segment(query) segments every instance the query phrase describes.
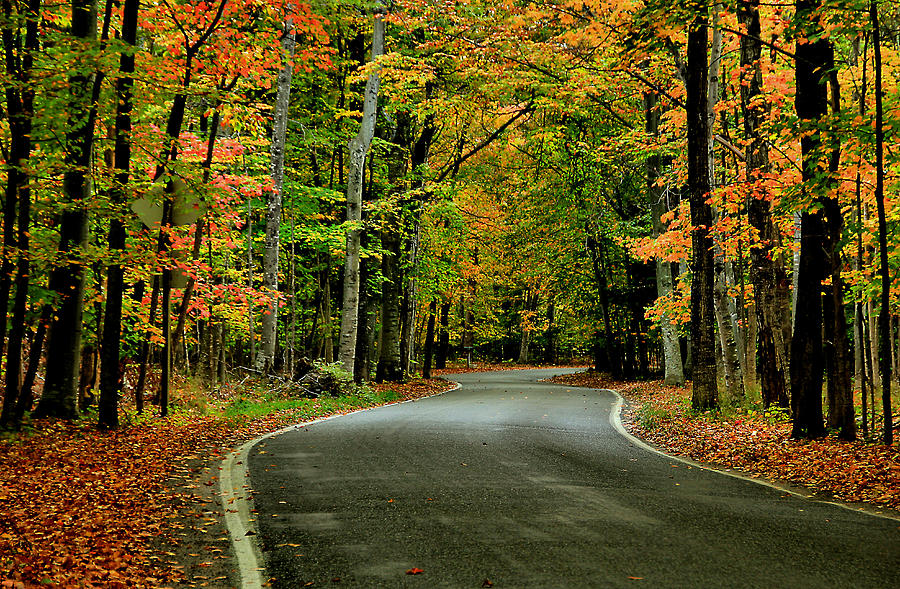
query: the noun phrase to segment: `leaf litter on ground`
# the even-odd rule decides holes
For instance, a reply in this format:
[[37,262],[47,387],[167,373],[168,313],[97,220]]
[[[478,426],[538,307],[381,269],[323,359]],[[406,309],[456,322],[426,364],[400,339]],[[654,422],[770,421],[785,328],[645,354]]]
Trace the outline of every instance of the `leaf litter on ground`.
[[793,483],[844,502],[863,502],[879,508],[900,509],[900,449],[876,443],[842,441],[833,435],[814,440],[790,439],[791,426],[785,415],[737,408],[733,411],[696,413],[690,409],[691,386],[679,387],[666,386],[661,381],[635,382],[616,381],[601,373],[585,372],[553,378],[555,382],[575,386],[616,390],[628,401],[623,409],[622,422],[631,433],[666,452],[688,457],[699,462],[736,470],[771,480]]
[[[364,400],[337,408],[314,398],[301,408],[276,411],[242,423],[217,415],[179,413],[167,419],[152,417],[128,417],[126,425],[113,432],[99,432],[91,421],[34,420],[25,432],[0,438],[0,587],[123,587],[228,586],[230,540],[220,522],[227,507],[216,506],[218,463],[234,448],[246,441],[303,421],[348,412],[378,403]],[[446,381],[414,379],[404,384],[374,385],[376,393],[390,389],[398,401],[418,399],[448,390],[452,385]]]

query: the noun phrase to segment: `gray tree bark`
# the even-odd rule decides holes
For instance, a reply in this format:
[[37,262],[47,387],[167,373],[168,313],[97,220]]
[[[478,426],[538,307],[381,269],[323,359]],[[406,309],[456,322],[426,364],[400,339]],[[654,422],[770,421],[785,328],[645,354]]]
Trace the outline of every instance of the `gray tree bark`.
[[[725,263],[717,261],[714,267],[714,311],[718,332],[722,366],[724,370],[726,390],[731,401],[743,397],[743,380],[741,362],[741,354],[738,349],[738,338],[731,310],[733,303],[727,294],[728,286]],[[722,5],[718,2],[712,6],[712,41],[710,52],[707,92],[707,109],[706,113],[708,124],[707,132],[708,160],[710,191],[716,188],[715,150],[713,137],[715,128],[715,107],[719,99],[720,93],[719,77],[721,68],[722,42],[721,28],[719,24],[719,14]],[[715,249],[717,258],[724,258],[721,247],[717,244]]]
[[[349,165],[347,187],[347,221],[351,224],[347,231],[342,311],[339,342],[339,356],[342,367],[348,372],[352,373],[354,369],[358,327],[359,295],[360,230],[358,226],[361,220],[361,203],[365,162],[374,134],[377,112],[377,100],[380,81],[378,71],[374,70],[368,77],[365,88],[362,119],[359,132],[349,143]],[[384,15],[382,11],[377,11],[374,18],[371,55],[373,63],[384,53]]]
[[271,173],[273,185],[267,196],[266,221],[266,238],[263,265],[263,289],[270,297],[268,308],[263,314],[261,322],[261,340],[259,352],[256,358],[256,369],[266,373],[274,370],[277,342],[278,300],[279,291],[278,278],[280,239],[280,230],[282,215],[282,194],[284,174],[285,141],[290,102],[293,57],[295,49],[295,34],[290,15],[286,15],[281,46],[284,59],[283,66],[278,76],[271,149]]
[[[669,385],[683,385],[685,380],[678,330],[667,315],[663,315],[660,324],[661,336],[665,369],[665,383]],[[656,184],[661,172],[662,163],[659,155],[655,153],[648,157],[646,164],[648,197],[650,201],[653,236],[659,236],[665,229],[660,217],[669,210],[664,190]],[[672,264],[664,259],[656,259],[656,278],[657,296],[661,298],[669,296],[673,292]],[[644,99],[646,132],[654,136],[658,134],[660,114],[657,110],[657,98],[655,93],[647,92]]]

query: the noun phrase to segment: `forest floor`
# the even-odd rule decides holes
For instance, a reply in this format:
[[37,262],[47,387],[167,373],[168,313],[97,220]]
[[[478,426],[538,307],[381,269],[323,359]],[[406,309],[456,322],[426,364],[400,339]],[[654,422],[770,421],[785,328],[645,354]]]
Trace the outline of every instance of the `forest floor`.
[[619,382],[601,374],[587,372],[553,378],[555,382],[572,385],[616,390],[627,401],[622,414],[623,425],[635,436],[670,454],[680,455],[722,469],[732,469],[756,477],[803,487],[813,496],[852,504],[897,516],[900,508],[900,448],[876,443],[840,441],[834,434],[812,441],[790,439],[791,424],[785,411],[763,411],[761,406],[732,407],[716,412],[694,412],[690,405],[691,387],[670,387],[659,381],[637,382]]
[[[365,393],[335,398],[299,399],[277,382],[247,380],[206,392],[186,381],[175,388],[172,414],[166,419],[150,416],[153,406],[142,416],[125,406],[121,428],[114,432],[98,432],[94,414],[75,422],[35,421],[19,433],[0,436],[0,587],[70,586],[87,587],[229,587],[237,584],[217,481],[221,460],[241,443],[296,423],[374,406],[425,397],[450,389],[454,385],[438,378],[430,380],[415,379],[403,384],[376,385]],[[876,506],[900,508],[900,456],[897,449],[873,444],[840,442],[831,438],[810,442],[788,440],[789,427],[781,417],[757,413],[728,415],[694,414],[689,411],[689,389],[664,387],[657,383],[617,383],[591,374],[562,377],[565,384],[616,389],[629,400],[623,420],[632,433],[669,452],[778,480],[791,481],[846,501],[865,501]],[[461,372],[523,368],[508,364],[481,364],[435,372],[437,376]]]
[[0,436],[0,587],[227,587],[236,585],[230,544],[218,491],[218,474],[222,458],[242,443],[293,424],[370,407],[428,396],[450,389],[453,385],[445,380],[414,379],[401,385],[375,385],[365,393],[334,398],[298,399],[278,384],[259,380],[219,387],[209,394],[186,382],[178,383],[173,393],[170,418],[149,417],[156,408],[151,405],[143,416],[124,406],[122,426],[115,432],[97,431],[95,413],[75,422],[41,420],[27,423],[22,432]]

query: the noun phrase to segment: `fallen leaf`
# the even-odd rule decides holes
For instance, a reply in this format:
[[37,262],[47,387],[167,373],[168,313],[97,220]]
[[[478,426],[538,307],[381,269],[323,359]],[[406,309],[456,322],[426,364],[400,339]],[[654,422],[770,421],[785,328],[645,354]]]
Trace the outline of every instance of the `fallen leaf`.
[[418,575],[424,573],[424,570],[423,570],[419,568],[412,568],[407,570],[404,572],[408,575]]

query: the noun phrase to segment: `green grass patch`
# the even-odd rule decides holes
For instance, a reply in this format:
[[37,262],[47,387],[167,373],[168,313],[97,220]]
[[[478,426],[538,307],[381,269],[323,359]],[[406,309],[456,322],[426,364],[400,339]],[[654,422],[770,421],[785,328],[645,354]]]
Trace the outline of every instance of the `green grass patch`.
[[276,393],[257,392],[257,396],[243,395],[227,403],[222,410],[222,418],[231,424],[238,426],[272,415],[276,415],[287,420],[304,421],[315,419],[323,416],[366,408],[396,401],[400,398],[399,393],[390,389],[379,391],[375,391],[366,387],[360,387],[353,393],[335,397],[324,395],[317,398],[286,398]]
[[671,419],[672,415],[667,409],[655,407],[650,403],[645,403],[637,410],[637,416],[642,427],[647,431],[651,431],[661,426],[664,421]]

